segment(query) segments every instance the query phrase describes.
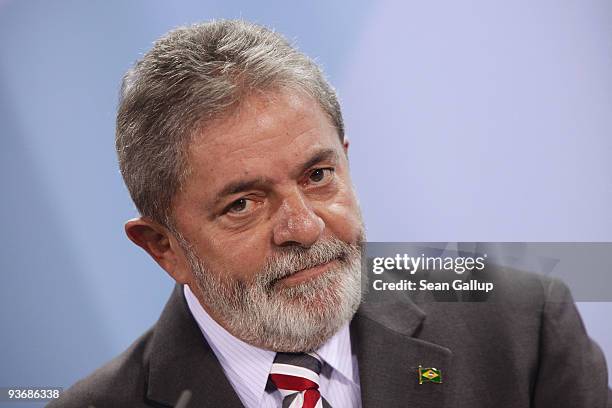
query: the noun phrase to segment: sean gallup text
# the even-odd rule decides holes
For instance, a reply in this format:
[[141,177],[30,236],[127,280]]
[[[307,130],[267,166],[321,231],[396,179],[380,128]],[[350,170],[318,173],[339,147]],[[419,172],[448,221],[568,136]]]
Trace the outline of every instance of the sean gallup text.
[[382,280],[373,280],[372,285],[373,289],[377,291],[448,291],[452,289],[456,291],[476,291],[489,292],[493,290],[494,286],[493,282],[484,282],[473,279],[468,281],[458,280],[454,280],[451,282],[430,282],[427,280],[424,279],[417,281],[402,280],[395,282],[386,282]]

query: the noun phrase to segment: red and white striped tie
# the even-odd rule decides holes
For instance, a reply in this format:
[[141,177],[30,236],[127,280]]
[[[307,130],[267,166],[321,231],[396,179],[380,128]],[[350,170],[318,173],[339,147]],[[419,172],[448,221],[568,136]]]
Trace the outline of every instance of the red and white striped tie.
[[319,375],[321,371],[322,361],[320,357],[315,353],[277,353],[271,369],[270,378],[272,382],[282,394],[283,398],[282,408],[331,408],[330,404],[321,396],[319,389]]

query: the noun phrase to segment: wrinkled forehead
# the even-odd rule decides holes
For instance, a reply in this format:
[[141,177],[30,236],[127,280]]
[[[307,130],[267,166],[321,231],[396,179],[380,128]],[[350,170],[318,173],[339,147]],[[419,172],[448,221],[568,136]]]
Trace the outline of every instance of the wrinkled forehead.
[[336,130],[331,119],[317,101],[310,95],[303,91],[287,88],[276,88],[269,90],[254,90],[242,96],[239,101],[214,118],[199,129],[193,137],[201,139],[211,135],[228,134],[247,129],[251,131],[275,124],[276,121],[283,120],[289,125],[295,126],[298,122],[304,119],[327,119],[321,121],[327,126]]
[[207,162],[209,169],[221,164],[245,165],[247,161],[258,160],[270,161],[284,157],[296,160],[301,156],[307,155],[310,150],[322,147],[342,149],[342,145],[336,129],[331,120],[314,99],[304,93],[285,91],[271,92],[254,92],[243,99],[240,104],[202,128],[194,136],[188,148],[188,158],[190,165],[195,167]]

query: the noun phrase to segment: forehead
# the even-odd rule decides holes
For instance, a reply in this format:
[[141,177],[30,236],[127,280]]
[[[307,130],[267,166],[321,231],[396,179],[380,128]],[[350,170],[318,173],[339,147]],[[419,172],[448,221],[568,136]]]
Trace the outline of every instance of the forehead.
[[192,175],[213,184],[217,184],[238,173],[248,174],[262,172],[273,173],[273,168],[279,172],[315,152],[324,148],[343,149],[336,129],[329,118],[314,99],[301,93],[279,92],[273,94],[267,93],[255,93],[245,98],[239,107],[223,118],[208,126],[197,134],[188,149],[188,160]]

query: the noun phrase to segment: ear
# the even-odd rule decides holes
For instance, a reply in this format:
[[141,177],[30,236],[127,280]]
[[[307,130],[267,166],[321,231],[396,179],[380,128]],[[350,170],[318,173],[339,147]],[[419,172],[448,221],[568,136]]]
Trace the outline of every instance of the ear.
[[182,261],[185,259],[182,249],[171,232],[165,227],[145,217],[139,217],[126,222],[125,227],[125,231],[129,239],[134,243],[142,248],[178,283],[188,283],[190,280],[191,273],[185,262]]
[[345,153],[346,154],[348,158],[348,151],[350,143],[349,139],[345,135],[343,142],[343,149]]

